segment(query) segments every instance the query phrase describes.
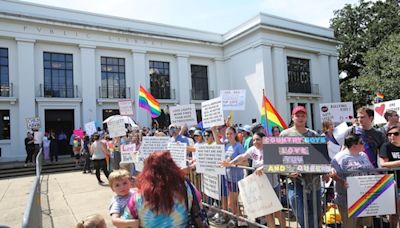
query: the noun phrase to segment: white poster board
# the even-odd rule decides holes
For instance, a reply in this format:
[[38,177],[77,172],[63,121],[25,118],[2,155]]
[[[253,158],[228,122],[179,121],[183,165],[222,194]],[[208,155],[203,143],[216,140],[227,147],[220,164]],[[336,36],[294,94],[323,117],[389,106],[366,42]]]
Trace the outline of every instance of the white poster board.
[[196,109],[194,104],[189,104],[187,105],[182,105],[174,106],[169,108],[171,121],[171,124],[174,124],[178,126],[185,126],[183,125],[190,126],[197,126],[197,122]]
[[171,154],[172,158],[177,165],[177,166],[182,168],[187,166],[186,163],[186,144],[182,143],[169,143],[167,147]]
[[29,130],[34,129],[40,129],[41,124],[40,123],[40,118],[38,117],[35,117],[31,118],[26,118],[27,129]]
[[206,128],[211,128],[209,127],[224,125],[224,117],[223,112],[222,101],[221,97],[217,97],[219,98],[212,99],[201,103],[202,119],[203,127]]
[[136,147],[136,144],[122,144],[121,146],[120,144],[121,158],[121,162],[119,163],[137,163],[139,159],[138,158],[138,151],[135,151]]
[[120,115],[128,116],[132,116],[134,115],[133,110],[133,100],[119,100],[118,103]]
[[319,104],[320,110],[320,114],[321,122],[325,120],[330,120],[334,123],[336,124],[344,122],[349,122],[354,118],[353,103],[351,102],[340,102],[338,103],[323,103]]
[[43,133],[39,131],[34,131],[34,144],[42,144],[43,137]]
[[196,172],[199,173],[207,174],[220,175],[225,175],[225,169],[224,167],[220,167],[218,166],[218,162],[225,160],[225,154],[224,145],[198,145],[196,149]]
[[107,122],[108,132],[109,130],[109,136],[112,138],[126,135],[126,130],[125,126],[124,119],[120,118],[118,119],[117,119],[110,121]]
[[142,143],[139,150],[139,160],[137,165],[136,166],[136,170],[141,171],[143,167],[143,163],[146,158],[152,153],[155,151],[164,151],[168,150],[168,144],[170,140],[170,137],[155,137],[147,136],[142,138]]
[[282,206],[280,202],[266,175],[264,174],[260,176],[252,174],[238,182],[239,189],[239,193],[242,200],[245,212],[250,220],[254,220],[258,217],[264,216],[271,213],[282,210]]
[[387,110],[391,110],[396,111],[399,115],[400,105],[400,99],[396,99],[398,100],[393,100],[380,103],[376,104],[374,104],[374,124],[383,124],[387,122],[385,118],[384,119],[384,114]]
[[202,192],[213,199],[220,200],[221,196],[220,189],[220,176],[218,175],[213,175],[203,174],[202,177]]
[[220,93],[221,99],[222,97],[223,110],[245,110],[246,98],[246,90],[221,90]]
[[97,132],[97,130],[96,126],[95,121],[90,121],[92,122],[85,123],[85,124],[84,128],[86,133],[88,136],[92,136],[93,134]]
[[346,178],[348,184],[347,193],[348,213],[349,217],[364,217],[380,215],[395,214],[396,210],[395,203],[396,205],[395,191],[394,187],[395,185],[395,181],[394,174],[384,174],[380,175],[356,176]]

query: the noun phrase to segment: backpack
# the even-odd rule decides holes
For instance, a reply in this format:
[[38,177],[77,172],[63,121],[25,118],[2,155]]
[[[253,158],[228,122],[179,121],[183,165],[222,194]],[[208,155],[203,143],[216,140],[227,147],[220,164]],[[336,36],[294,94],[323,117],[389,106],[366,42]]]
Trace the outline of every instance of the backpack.
[[185,200],[188,210],[188,221],[187,228],[207,228],[209,227],[209,223],[206,210],[200,206],[200,204],[197,197],[195,188],[193,186],[190,181],[186,179],[185,181],[188,185],[193,197],[192,204],[189,208],[188,197],[187,195],[185,195]]

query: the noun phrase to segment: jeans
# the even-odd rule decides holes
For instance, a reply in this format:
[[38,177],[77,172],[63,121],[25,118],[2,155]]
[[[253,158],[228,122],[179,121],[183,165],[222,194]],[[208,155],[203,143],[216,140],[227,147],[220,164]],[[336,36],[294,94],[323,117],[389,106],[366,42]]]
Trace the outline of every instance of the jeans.
[[[305,228],[304,221],[304,214],[303,191],[303,186],[297,181],[288,185],[288,195],[289,203],[295,215],[298,222],[302,228]],[[307,228],[319,227],[320,222],[321,218],[321,195],[319,187],[318,189],[315,189],[317,202],[316,203],[317,208],[316,209],[316,214],[313,208],[313,196],[312,191],[306,194],[307,200],[307,206],[308,214],[307,218],[308,220],[308,224]],[[317,217],[318,224],[314,224],[314,216],[318,216]]]

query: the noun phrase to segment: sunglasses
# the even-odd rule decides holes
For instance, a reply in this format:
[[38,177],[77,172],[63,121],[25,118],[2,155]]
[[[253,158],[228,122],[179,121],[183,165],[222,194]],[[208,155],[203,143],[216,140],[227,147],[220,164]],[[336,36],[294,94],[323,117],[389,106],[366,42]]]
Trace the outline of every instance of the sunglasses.
[[394,132],[392,133],[387,133],[387,136],[392,136],[390,135],[399,136],[400,134],[399,132]]
[[204,137],[209,137],[211,135],[205,134]]

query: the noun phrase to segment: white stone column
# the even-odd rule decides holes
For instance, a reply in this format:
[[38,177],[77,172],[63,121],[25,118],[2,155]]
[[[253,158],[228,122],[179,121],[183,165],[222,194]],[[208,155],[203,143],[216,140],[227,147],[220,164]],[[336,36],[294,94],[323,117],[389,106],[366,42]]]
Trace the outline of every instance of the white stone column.
[[148,65],[146,62],[146,51],[140,50],[132,50],[133,68],[133,79],[134,83],[131,91],[133,95],[135,111],[134,109],[135,114],[134,119],[142,126],[150,127],[151,122],[151,118],[149,113],[145,110],[139,107],[139,86],[142,85],[147,91],[150,87],[149,73],[146,67]]
[[331,94],[331,86],[329,82],[331,77],[329,63],[329,58],[328,54],[324,53],[320,53],[318,56],[319,75],[311,75],[312,79],[312,82],[318,85],[319,89],[319,93],[322,99],[319,101],[324,103],[328,103],[332,101]]
[[179,101],[178,104],[190,104],[191,98],[191,93],[190,93],[192,89],[191,82],[188,57],[190,56],[178,54],[177,56],[176,54],[177,62],[178,82],[178,87],[177,96],[178,94],[177,100]]
[[96,67],[95,62],[95,51],[96,47],[87,45],[79,45],[80,50],[81,64],[81,75],[82,85],[78,89],[79,93],[82,94],[82,111],[83,123],[79,123],[80,126],[84,126],[85,123],[97,120],[96,111],[96,98],[97,100],[96,93],[97,89],[96,88],[96,75],[95,71]]
[[215,69],[215,82],[214,97],[218,97],[220,94],[220,90],[228,89],[230,84],[230,79],[225,73],[225,62],[223,59],[217,58],[219,59],[214,59]]
[[[18,102],[19,116],[17,117],[19,121],[19,135],[18,139],[14,139],[21,143],[19,143],[18,151],[15,151],[15,156],[21,156],[25,155],[25,148],[23,143],[26,136],[26,132],[32,129],[27,129],[26,122],[26,118],[31,118],[36,116],[36,105],[35,98],[36,96],[35,91],[39,91],[39,87],[35,83],[35,79],[34,50],[34,46],[35,40],[32,40],[16,38],[17,44],[17,78],[18,85],[16,86],[17,92]],[[42,131],[44,131],[43,127],[45,123],[41,123]],[[11,116],[10,118],[16,118]]]
[[272,49],[272,56],[273,70],[274,80],[275,102],[275,106],[278,112],[282,117],[284,121],[288,124],[290,122],[291,116],[290,110],[288,105],[287,96],[287,84],[288,78],[287,71],[287,67],[285,59],[284,48],[283,46],[276,46],[274,45]]
[[[262,81],[263,81],[264,95],[269,99],[274,106],[276,106],[275,95],[274,79],[273,74],[272,56],[271,51],[271,47],[272,46],[263,44],[255,48],[255,52],[256,74],[260,76]],[[255,94],[260,98],[258,99],[260,103],[259,107],[261,107],[261,101],[261,96],[258,96],[258,93],[262,95],[262,91],[255,91]]]
[[341,101],[340,92],[339,78],[338,67],[338,56],[331,55],[330,57],[329,55],[329,61],[330,75],[331,93],[332,98],[332,102],[339,102]]

